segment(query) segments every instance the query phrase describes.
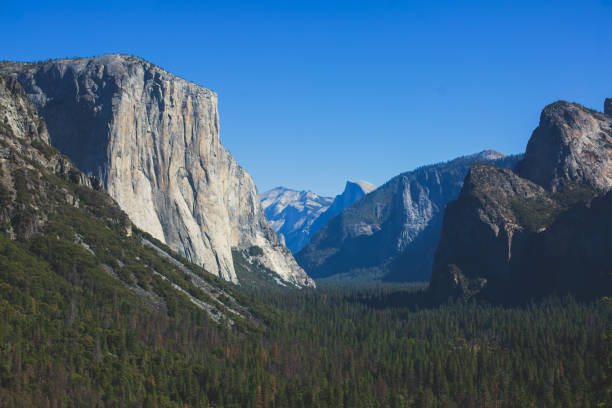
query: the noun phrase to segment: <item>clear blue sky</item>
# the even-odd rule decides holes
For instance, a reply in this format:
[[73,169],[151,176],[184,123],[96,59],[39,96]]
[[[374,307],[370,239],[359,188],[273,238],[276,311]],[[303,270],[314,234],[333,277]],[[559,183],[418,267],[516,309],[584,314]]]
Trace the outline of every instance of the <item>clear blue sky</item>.
[[558,99],[572,100],[601,111],[604,98],[612,95],[612,0],[495,2],[322,1],[298,2],[157,2],[103,1],[87,6],[80,2],[6,2],[0,11],[1,59],[30,60],[120,52],[141,56],[178,75],[219,93],[222,142],[253,176],[260,191],[280,185],[332,195],[342,190],[346,179],[364,179],[379,185],[393,176],[423,164],[440,161],[492,147],[505,153],[522,152],[544,106]]

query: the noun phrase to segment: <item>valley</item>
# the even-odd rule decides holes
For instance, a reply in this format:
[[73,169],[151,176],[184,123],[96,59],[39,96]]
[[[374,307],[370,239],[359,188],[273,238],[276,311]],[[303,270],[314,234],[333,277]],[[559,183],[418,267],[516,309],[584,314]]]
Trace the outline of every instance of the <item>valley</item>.
[[603,113],[561,100],[545,107],[524,153],[507,156],[491,149],[401,173],[377,187],[366,181],[347,181],[343,192],[333,198],[282,187],[259,193],[252,178],[221,143],[216,94],[141,59],[120,53],[90,58],[63,59],[32,63],[0,62],[0,390],[0,406],[261,407],[599,407],[612,402],[612,218],[612,101],[606,98]]

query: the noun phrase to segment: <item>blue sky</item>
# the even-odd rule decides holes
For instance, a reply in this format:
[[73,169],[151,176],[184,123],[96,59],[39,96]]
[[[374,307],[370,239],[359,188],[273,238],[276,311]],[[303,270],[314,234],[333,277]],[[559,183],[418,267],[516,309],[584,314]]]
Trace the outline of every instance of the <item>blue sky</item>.
[[498,2],[314,1],[195,2],[97,2],[92,6],[79,2],[11,2],[3,4],[0,16],[1,59],[30,60],[121,52],[143,57],[178,75],[219,93],[222,141],[252,176],[261,191],[280,185],[330,195],[338,194],[347,179],[366,179],[379,186],[393,176],[416,167],[491,148],[507,153],[522,152],[544,106],[558,99],[574,101],[601,111],[604,98],[612,94],[612,0]]

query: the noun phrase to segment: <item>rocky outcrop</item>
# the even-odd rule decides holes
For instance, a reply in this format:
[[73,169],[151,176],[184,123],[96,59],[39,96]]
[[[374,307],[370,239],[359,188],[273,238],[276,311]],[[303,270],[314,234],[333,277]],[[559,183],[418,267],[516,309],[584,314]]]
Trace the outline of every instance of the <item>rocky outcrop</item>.
[[496,162],[504,166],[513,166],[517,160],[516,156],[505,158],[502,154],[494,151],[485,151],[478,154],[459,158],[449,162],[424,167],[399,175],[344,210],[330,221],[314,235],[309,245],[297,254],[296,258],[302,267],[314,278],[372,280],[384,279],[398,281],[421,281],[429,278],[434,251],[438,242],[442,214],[447,203],[457,197],[469,167],[476,162]]
[[[2,279],[6,282],[22,282],[29,279],[50,281],[49,274],[61,282],[52,296],[60,300],[69,293],[66,285],[73,285],[74,294],[94,289],[106,294],[110,293],[121,294],[132,310],[139,308],[149,316],[152,310],[172,314],[171,307],[190,308],[180,298],[193,305],[192,312],[202,311],[213,321],[230,327],[239,319],[244,322],[249,321],[257,326],[261,324],[246,306],[237,300],[232,289],[213,276],[208,276],[198,267],[188,262],[157,242],[153,243],[140,232],[133,234],[129,218],[106,192],[93,190],[91,180],[74,166],[70,160],[48,144],[49,137],[44,120],[38,116],[36,109],[28,100],[20,84],[14,78],[6,78],[0,75],[0,236],[6,245],[6,235],[17,242],[8,247],[3,245]],[[35,296],[45,293],[39,304],[44,304],[49,299],[48,288],[38,285],[38,291],[28,293]],[[53,315],[57,315],[58,308],[44,308]],[[130,297],[130,292],[142,300],[140,304]],[[9,288],[11,293],[21,284]],[[173,298],[173,305],[166,301]],[[113,296],[105,299],[112,302]]]
[[282,187],[278,187],[260,194],[261,202],[267,219],[271,226],[276,231],[280,238],[293,253],[297,252],[307,244],[311,235],[311,227],[314,221],[323,213],[327,210],[332,202],[332,198],[319,196],[311,191],[298,191],[289,189]]
[[547,106],[542,112],[539,125],[533,133],[528,143],[524,158],[516,167],[517,174],[538,184],[551,191],[559,191],[572,184],[583,184],[606,192],[612,185],[612,118],[577,104],[560,101]]
[[89,59],[57,60],[42,64],[2,63],[0,71],[15,78],[21,83],[40,114],[46,120],[52,144],[69,157],[86,173],[99,177],[104,187],[137,226],[212,273],[232,281],[237,281],[232,258],[232,249],[247,250],[252,247],[261,248],[255,261],[278,274],[283,280],[300,286],[312,285],[312,281],[296,263],[288,250],[280,243],[266,220],[252,179],[236,162],[220,142],[217,96],[214,92],[172,75],[156,66],[138,58],[122,55],[107,55]]
[[612,289],[609,273],[612,268],[612,241],[608,233],[612,225],[609,215],[612,209],[610,196],[593,198],[612,189],[612,140],[610,136],[611,118],[575,104],[558,102],[544,108],[539,126],[533,133],[523,160],[518,163],[515,171],[476,164],[469,171],[458,199],[447,206],[440,242],[436,252],[429,292],[436,302],[452,297],[482,297],[494,302],[511,302],[556,291],[562,293],[570,292],[582,296],[604,294]]

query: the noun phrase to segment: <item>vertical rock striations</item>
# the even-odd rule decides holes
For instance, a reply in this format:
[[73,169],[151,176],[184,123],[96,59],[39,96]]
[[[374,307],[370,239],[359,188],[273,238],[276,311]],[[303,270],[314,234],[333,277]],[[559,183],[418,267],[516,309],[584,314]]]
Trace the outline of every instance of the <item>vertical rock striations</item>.
[[241,168],[220,142],[217,96],[214,92],[172,75],[150,63],[137,58],[123,55],[107,55],[89,59],[57,60],[42,64],[4,63],[0,65],[0,72],[17,78],[47,124],[52,144],[68,156],[85,172],[100,177],[105,188],[137,226],[211,272],[237,283],[232,257],[232,249],[247,249],[256,245],[264,251],[255,261],[276,273],[284,280],[300,286],[313,284],[266,222],[253,181],[246,171]]
[[[49,135],[44,121],[39,116],[35,108],[28,100],[22,87],[15,79],[0,75],[0,231],[7,233],[12,238],[27,239],[43,230],[51,213],[64,205],[79,208],[79,200],[73,191],[66,185],[72,184],[77,186],[98,187],[97,179],[92,180],[73,166],[69,160],[49,145]],[[118,211],[113,222],[125,229],[126,234],[131,234],[131,224],[126,216]],[[103,194],[99,204],[104,205],[109,201],[116,206],[111,198]]]

